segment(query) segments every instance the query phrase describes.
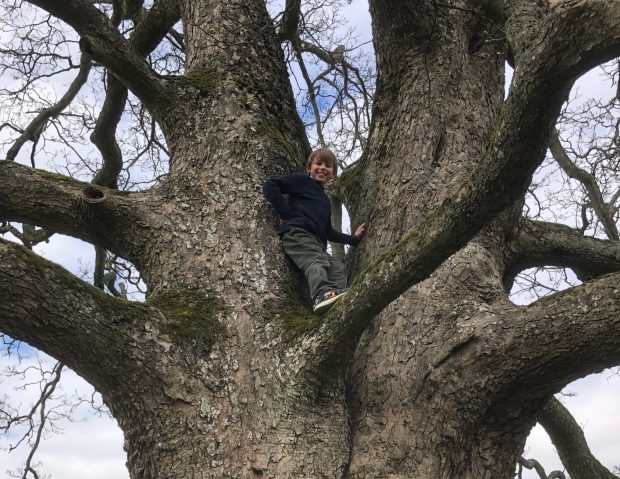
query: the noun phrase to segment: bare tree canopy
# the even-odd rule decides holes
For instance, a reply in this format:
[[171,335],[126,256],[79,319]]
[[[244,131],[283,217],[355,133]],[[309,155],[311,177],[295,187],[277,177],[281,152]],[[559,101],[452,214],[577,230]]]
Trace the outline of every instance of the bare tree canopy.
[[[0,230],[23,243],[0,239],[0,333],[28,343],[58,359],[55,379],[67,365],[95,387],[123,431],[131,478],[378,478],[509,478],[525,467],[546,475],[539,463],[520,457],[528,433],[537,420],[559,434],[553,438],[571,477],[612,477],[575,435],[562,442],[572,424],[550,398],[572,380],[620,363],[620,258],[618,240],[618,96],[579,111],[566,102],[577,77],[620,56],[620,10],[615,0],[369,1],[375,61],[365,58],[350,35],[337,36],[339,0],[287,1],[280,6],[259,0],[174,0],[93,2],[86,0],[2,1],[1,72],[13,78],[0,92],[6,108],[0,132],[5,160],[0,162]],[[261,195],[261,184],[271,176],[301,171],[313,146],[331,146],[346,166],[330,187],[334,205],[345,204],[353,225],[369,225],[360,246],[333,252],[347,263],[352,286],[325,316],[313,316],[302,278],[284,255],[275,232],[273,211]],[[94,244],[96,252],[93,286],[34,254],[31,248],[58,232]],[[583,283],[539,299],[526,307],[512,304],[508,294],[526,269],[547,267],[570,268]],[[541,166],[562,174],[579,222],[543,215],[534,174]],[[146,302],[128,301],[127,282],[146,289]],[[506,61],[515,71],[505,96]],[[618,65],[606,67],[617,86]],[[23,476],[39,477],[29,462]]]

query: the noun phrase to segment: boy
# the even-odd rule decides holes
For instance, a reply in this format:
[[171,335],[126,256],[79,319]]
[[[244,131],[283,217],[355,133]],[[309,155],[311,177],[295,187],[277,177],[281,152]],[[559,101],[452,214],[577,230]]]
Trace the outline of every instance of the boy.
[[[281,218],[278,230],[285,252],[303,272],[308,282],[314,303],[314,311],[318,314],[325,313],[339,297],[346,293],[346,273],[343,265],[326,252],[327,240],[356,246],[365,232],[365,223],[359,226],[353,236],[334,231],[331,224],[331,204],[323,188],[337,173],[337,164],[335,154],[325,147],[311,153],[306,164],[306,173],[300,173],[268,179],[263,186],[264,195]],[[284,193],[289,195],[287,202]]]

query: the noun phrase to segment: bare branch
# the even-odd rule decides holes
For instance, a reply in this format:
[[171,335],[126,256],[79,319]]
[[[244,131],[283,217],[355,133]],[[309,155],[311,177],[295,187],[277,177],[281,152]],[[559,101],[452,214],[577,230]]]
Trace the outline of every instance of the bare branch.
[[26,248],[30,249],[34,246],[42,242],[48,242],[49,238],[54,234],[44,229],[35,228],[35,226],[27,224],[22,224],[22,229],[21,231],[10,223],[6,222],[0,225],[0,234],[10,233],[18,239]]
[[534,469],[541,479],[566,479],[564,474],[560,471],[552,471],[548,476],[543,467],[537,460],[533,459],[526,459],[521,456],[518,460],[518,464],[530,470]]
[[514,280],[514,284],[511,284],[512,276],[509,275],[504,277],[504,285],[505,291],[509,291],[514,302],[518,304],[530,304],[534,301],[571,287],[577,286],[582,283],[578,279],[574,279],[567,268],[548,266],[542,266],[525,270],[517,274]]
[[524,269],[541,266],[571,267],[581,280],[591,279],[596,276],[620,270],[620,243],[589,237],[584,237],[579,231],[564,225],[530,220],[522,218],[520,223],[518,236],[512,241],[511,247],[514,252],[510,263],[506,265],[506,274],[509,284],[514,276]]
[[[51,372],[52,378],[44,384],[39,398],[26,417],[20,418],[11,418],[7,424],[7,429],[10,428],[15,419],[19,421],[26,420],[30,423],[30,427],[26,432],[24,437],[34,434],[34,439],[31,445],[30,450],[25,463],[22,479],[26,479],[29,472],[36,479],[38,479],[38,474],[34,468],[35,466],[33,460],[41,442],[43,433],[45,431],[48,420],[48,412],[46,409],[48,403],[60,381],[62,370],[64,366],[62,363],[56,363]],[[34,417],[38,409],[39,414],[38,423],[35,430],[33,430],[35,424]]]
[[309,52],[315,55],[328,65],[332,65],[338,62],[344,61],[344,46],[340,49],[335,50],[334,52],[330,52],[318,46],[306,41],[301,41],[299,46],[302,52]]
[[570,474],[571,479],[617,479],[618,476],[614,475],[595,458],[589,448],[583,431],[569,412],[560,401],[553,397],[546,404],[538,416],[538,421],[544,428],[549,435],[559,455],[562,462]]
[[549,142],[549,148],[555,159],[568,176],[581,182],[586,190],[591,202],[592,207],[603,225],[609,238],[616,240],[620,239],[619,233],[611,213],[610,205],[606,204],[602,194],[594,177],[586,171],[578,167],[569,158],[560,141],[559,134],[554,127],[550,135]]
[[141,55],[145,56],[153,51],[164,37],[169,34],[173,36],[182,44],[182,38],[173,30],[173,26],[177,23],[180,17],[179,0],[160,0],[155,2],[152,7],[147,13],[142,15],[138,24],[135,30],[131,36],[131,43]]
[[8,151],[6,157],[7,160],[14,160],[25,142],[32,141],[36,143],[49,119],[57,116],[71,103],[87,80],[91,67],[91,62],[90,55],[82,54],[80,61],[80,68],[78,74],[68,89],[60,100],[54,105],[41,111],[30,123],[16,140],[13,145]]
[[[335,33],[342,22],[339,12],[343,0],[331,0],[327,2],[302,3],[293,1],[287,3],[287,9],[282,15],[281,26],[288,22],[288,28],[281,38],[291,43],[284,48],[289,52],[288,61],[293,79],[299,83],[301,105],[305,111],[302,115],[316,132],[312,141],[319,147],[329,146],[336,153],[341,168],[358,159],[364,147],[370,123],[370,111],[375,77],[374,68],[366,62],[366,54],[359,52],[346,59],[344,53],[353,53],[360,45],[354,46],[350,45],[355,39],[354,31],[349,31],[343,36]],[[333,45],[332,50],[323,45]]]
[[95,246],[95,264],[93,274],[93,285],[103,291],[105,286],[104,278],[106,267],[106,250],[98,246]]
[[[33,0],[29,2],[45,10],[64,21],[74,28],[80,36],[82,49],[91,54],[93,58],[107,67],[153,111],[157,112],[169,105],[172,100],[172,92],[168,91],[161,79],[150,69],[143,56],[157,44],[154,40],[158,35],[143,34],[130,43],[123,37],[109,20],[93,5],[83,0],[69,0],[61,3],[50,0]],[[168,28],[159,30],[161,20],[154,19],[157,33],[163,37],[175,22],[176,18],[161,16],[166,23],[173,22]],[[163,1],[156,4],[169,6],[171,2]]]
[[[121,282],[118,290],[116,286],[116,282],[119,276],[116,271],[121,268],[115,257],[108,254],[105,249],[95,246],[96,255],[93,285],[104,291],[105,287],[113,296],[127,299],[127,292],[125,284]],[[121,278],[131,282],[131,278],[134,272],[132,267],[123,264],[125,271],[125,277],[121,273]]]
[[311,104],[315,120],[316,129],[319,140],[319,145],[324,148],[326,145],[323,135],[322,128],[322,121],[317,102],[313,84],[304,62],[301,50],[297,41],[294,41],[293,44],[297,55],[298,61],[302,75],[307,86],[308,97]]

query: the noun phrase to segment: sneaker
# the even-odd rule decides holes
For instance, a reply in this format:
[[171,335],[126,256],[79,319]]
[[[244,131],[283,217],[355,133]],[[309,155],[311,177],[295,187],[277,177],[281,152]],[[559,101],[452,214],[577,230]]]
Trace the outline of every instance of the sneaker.
[[347,290],[345,289],[338,289],[336,290],[328,291],[322,294],[317,295],[315,299],[313,309],[316,314],[322,314],[328,311],[336,300],[345,294]]

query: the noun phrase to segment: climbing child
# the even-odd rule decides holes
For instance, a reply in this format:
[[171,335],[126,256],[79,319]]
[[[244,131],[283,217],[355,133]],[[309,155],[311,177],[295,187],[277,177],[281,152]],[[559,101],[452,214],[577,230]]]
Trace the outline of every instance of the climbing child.
[[[331,224],[331,203],[323,187],[337,175],[337,162],[334,153],[325,147],[311,153],[306,164],[306,173],[300,173],[268,179],[263,186],[264,195],[273,206],[281,219],[278,230],[285,252],[302,271],[306,277],[314,303],[314,311],[318,314],[325,313],[339,297],[346,293],[346,275],[344,265],[326,252],[327,240],[356,246],[365,232],[365,224],[360,225],[352,236],[334,230]],[[283,196],[288,194],[288,200]]]

